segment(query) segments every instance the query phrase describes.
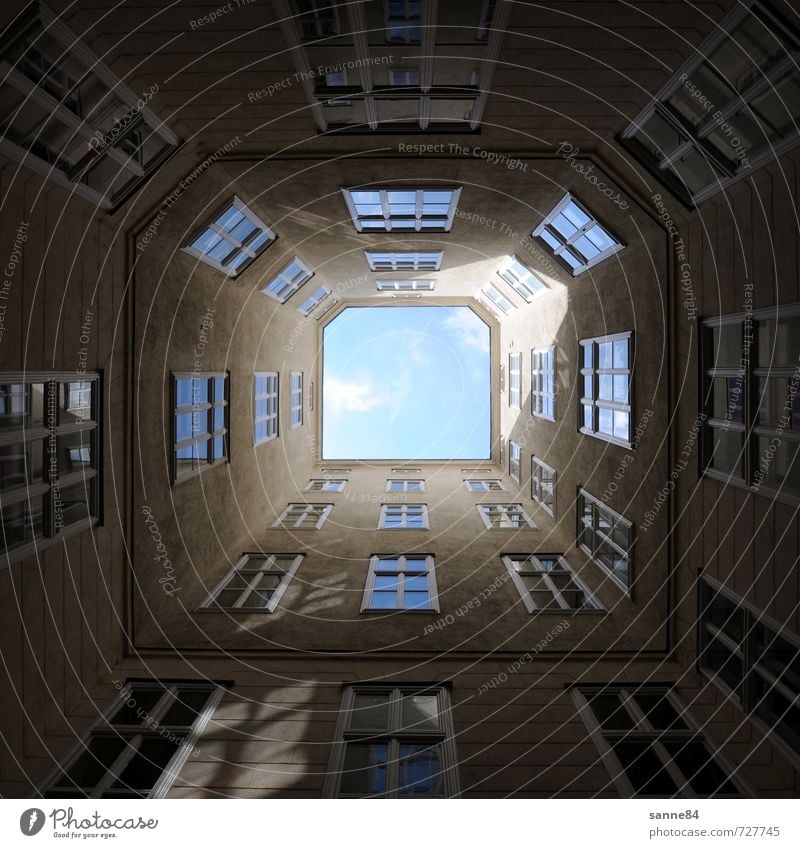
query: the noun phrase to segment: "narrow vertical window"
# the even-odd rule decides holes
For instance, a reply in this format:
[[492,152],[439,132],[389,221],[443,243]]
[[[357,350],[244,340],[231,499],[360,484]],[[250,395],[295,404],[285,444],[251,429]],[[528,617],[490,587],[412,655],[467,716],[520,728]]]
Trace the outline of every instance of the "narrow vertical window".
[[555,518],[556,506],[556,471],[537,457],[531,456],[531,497],[537,503],[548,513]]
[[533,415],[555,421],[556,377],[555,365],[556,359],[555,347],[551,347],[534,349],[531,353],[531,411]]
[[254,444],[258,445],[276,438],[278,434],[278,398],[279,380],[277,372],[262,372],[254,374]]
[[521,446],[513,441],[509,441],[509,475],[515,482],[519,483],[521,478]]
[[303,425],[303,372],[291,372],[291,427],[295,428]]
[[174,413],[173,422],[174,462],[173,471],[173,481],[178,483],[227,461],[228,454],[227,437],[229,376],[224,373],[192,373],[173,374]]
[[521,409],[521,371],[522,353],[513,353],[509,355],[509,406],[516,409]]

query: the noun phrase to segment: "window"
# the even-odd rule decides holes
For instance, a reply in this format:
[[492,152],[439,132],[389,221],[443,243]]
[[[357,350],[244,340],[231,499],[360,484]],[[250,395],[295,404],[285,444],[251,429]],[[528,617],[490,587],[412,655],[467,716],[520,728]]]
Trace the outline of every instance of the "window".
[[578,536],[577,541],[580,548],[585,552],[625,591],[629,591],[631,584],[631,557],[633,525],[583,489],[580,489],[577,496]]
[[174,435],[174,456],[173,479],[176,484],[227,461],[228,452],[227,441],[229,383],[227,373],[177,373],[173,375],[174,409],[173,425]]
[[800,357],[800,303],[706,320],[702,327],[701,364],[705,421],[701,443],[701,467],[705,475],[757,492],[763,491],[772,497],[796,503],[800,497],[800,375],[796,366]]
[[296,21],[299,27],[303,40],[315,40],[340,35],[340,26],[337,5],[331,0],[293,0],[297,13]]
[[440,270],[443,255],[443,251],[433,252],[413,252],[409,251],[395,252],[364,251],[371,271],[436,271]]
[[509,445],[509,475],[514,481],[518,483],[520,482],[521,460],[521,449],[520,445],[510,440]]
[[516,255],[512,255],[498,271],[498,275],[529,304],[536,295],[548,291],[547,286],[525,265],[520,261]]
[[398,556],[373,556],[370,561],[370,566],[362,606],[362,612],[366,610],[420,610],[428,612],[438,610],[433,556],[419,555],[402,555]]
[[123,687],[112,706],[90,729],[61,764],[48,776],[39,791],[44,798],[164,798],[171,787],[222,697],[225,689],[205,681],[184,681],[169,683],[156,680],[130,682]]
[[624,797],[714,797],[743,795],[737,778],[721,757],[713,752],[715,746],[707,744],[702,733],[680,700],[665,686],[631,686],[600,685],[575,687],[570,691],[598,751],[620,795]]
[[246,553],[219,584],[204,603],[203,608],[229,611],[265,612],[273,613],[303,558],[303,554],[276,554]]
[[500,480],[476,480],[473,479],[464,481],[468,491],[473,492],[481,492],[504,491],[504,489]]
[[481,289],[481,293],[487,297],[489,301],[497,307],[504,315],[508,315],[516,306],[497,289],[493,284],[489,283],[487,286]]
[[343,194],[357,232],[450,232],[455,211],[460,193],[460,188],[398,188],[385,188],[342,189]]
[[480,17],[480,21],[476,37],[477,41],[488,41],[489,35],[491,31],[491,26],[496,4],[496,0],[484,0]]
[[399,281],[383,280],[376,281],[376,286],[379,291],[430,291],[434,290],[434,281],[428,280],[403,280]]
[[309,315],[332,294],[332,290],[328,286],[322,285],[305,301],[299,306],[297,311],[305,318]]
[[632,333],[622,333],[580,341],[579,353],[582,395],[579,410],[579,432],[626,447],[631,447],[631,391]]
[[161,166],[178,146],[178,139],[147,105],[158,90],[158,85],[140,95],[126,85],[57,17],[40,2],[18,18],[14,26],[5,29],[0,90],[3,116],[0,120],[0,152],[108,211],[117,208]]
[[550,420],[555,422],[556,370],[556,350],[553,346],[546,348],[538,348],[531,351],[531,385],[531,411],[533,415]]
[[622,249],[623,245],[619,242],[602,226],[568,193],[545,218],[532,234],[550,248],[558,260],[568,268],[575,277]]
[[345,479],[313,479],[309,481],[309,485],[306,487],[306,491],[334,492],[339,493],[344,490],[347,480]]
[[386,41],[394,43],[419,44],[421,36],[422,8],[422,0],[386,0]]
[[602,608],[585,585],[573,574],[562,554],[515,554],[503,556],[504,563],[529,613],[548,612],[601,610]]
[[290,376],[291,382],[291,428],[293,429],[303,424],[303,372],[291,372]]
[[389,84],[392,86],[406,86],[419,87],[420,83],[420,73],[418,68],[412,68],[408,69],[402,68],[393,68],[389,70]]
[[509,406],[517,409],[521,409],[521,363],[522,357],[521,353],[513,353],[509,355]]
[[278,399],[279,381],[278,374],[274,372],[254,373],[254,445],[261,444],[277,437],[278,433]]
[[281,527],[287,529],[321,529],[333,507],[333,504],[320,504],[290,503],[284,512],[273,524],[273,528]]
[[379,529],[429,529],[427,505],[423,504],[402,504],[388,503],[381,506]]
[[413,492],[420,493],[425,491],[425,480],[396,480],[388,479],[385,492]]
[[339,475],[344,474],[348,474],[352,473],[352,468],[340,467],[322,467],[320,470],[321,473],[326,475],[330,474]]
[[796,763],[800,757],[800,640],[784,626],[773,622],[726,588],[702,576],[699,582],[698,661],[700,670],[731,698],[762,729],[778,738]]
[[234,278],[240,273],[275,240],[276,236],[238,197],[234,197],[212,220],[191,243],[183,248],[185,252],[208,265]]
[[556,507],[556,471],[537,457],[531,456],[531,498],[553,517],[555,517]]
[[458,796],[453,726],[448,692],[444,687],[431,685],[381,686],[383,685],[349,685],[345,690],[324,793],[326,797],[342,797],[444,798]]
[[296,256],[281,272],[261,290],[262,293],[276,300],[280,303],[284,303],[305,283],[314,275]]
[[538,529],[537,525],[530,519],[523,509],[521,504],[478,504],[477,508],[487,529],[520,529],[527,528]]
[[0,528],[4,561],[9,562],[21,559],[80,530],[98,524],[100,512],[99,378],[97,374],[81,374],[79,379],[68,373],[24,374],[0,374]]
[[763,2],[741,2],[718,26],[624,133],[621,142],[660,180],[688,205],[696,204],[768,161],[772,161],[798,142],[800,117],[800,79],[797,74],[796,55],[800,45],[794,33]]
[[390,470],[392,474],[406,474],[404,473],[420,474],[422,470],[420,467],[392,467]]

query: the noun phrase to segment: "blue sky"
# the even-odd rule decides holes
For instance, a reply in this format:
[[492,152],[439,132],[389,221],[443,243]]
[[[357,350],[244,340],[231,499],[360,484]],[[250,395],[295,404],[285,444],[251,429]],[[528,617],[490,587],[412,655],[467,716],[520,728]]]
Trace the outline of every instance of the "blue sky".
[[323,459],[480,459],[489,457],[490,427],[490,378],[489,329],[469,307],[348,307],[324,329],[323,419]]

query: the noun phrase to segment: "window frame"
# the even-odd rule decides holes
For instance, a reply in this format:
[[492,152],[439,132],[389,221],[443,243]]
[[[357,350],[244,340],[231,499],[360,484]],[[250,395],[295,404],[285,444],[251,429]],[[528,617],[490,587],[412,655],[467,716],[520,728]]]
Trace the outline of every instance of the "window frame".
[[497,309],[505,316],[508,316],[517,306],[508,298],[491,282],[481,289],[481,292],[493,305]]
[[[96,371],[78,372],[47,371],[39,372],[9,372],[0,372],[0,386],[26,386],[21,396],[26,414],[30,411],[31,384],[43,384],[41,425],[31,426],[23,417],[20,426],[0,428],[0,447],[22,446],[25,469],[33,464],[31,451],[34,444],[42,443],[42,468],[39,477],[29,480],[26,472],[23,483],[0,489],[0,503],[4,509],[19,503],[28,504],[25,520],[36,516],[30,509],[36,500],[42,503],[42,535],[13,547],[5,545],[5,530],[0,526],[0,538],[3,542],[2,564],[9,565],[90,528],[101,525],[103,497],[103,423],[99,414],[103,408],[102,389],[102,374]],[[92,464],[86,467],[81,453],[78,468],[62,474],[59,468],[59,443],[62,438],[78,433],[89,433],[89,444],[76,449],[83,451],[88,446],[93,452]],[[58,506],[63,508],[62,489],[85,483],[87,515],[66,525],[59,521]],[[91,384],[91,400],[89,406],[62,408],[60,398],[64,384]],[[62,424],[61,419],[64,413],[77,408],[89,410],[89,418]],[[57,470],[57,486],[53,482],[51,472],[54,466]],[[56,441],[55,466],[53,460],[51,440]],[[2,461],[10,461],[13,457],[4,457]],[[52,413],[56,423],[49,420]]]
[[509,440],[509,477],[515,482],[519,484],[521,482],[522,448],[520,444],[512,440]]
[[[625,246],[609,228],[594,217],[582,203],[571,193],[567,192],[531,233],[531,237],[549,251],[561,265],[574,277],[579,276],[622,250]],[[605,249],[592,258],[585,258],[573,244],[595,226],[597,226],[615,243],[610,247]],[[552,222],[571,202],[589,220],[569,237],[564,237],[551,226]],[[562,257],[562,253],[568,249],[579,259],[584,259],[581,264],[574,267]],[[556,249],[543,238],[544,231],[561,244]]]
[[[728,760],[721,754],[713,742],[709,743],[700,726],[675,693],[672,684],[653,684],[639,685],[635,684],[587,684],[571,686],[569,691],[590,736],[611,779],[622,798],[657,798],[666,796],[652,795],[638,795],[608,739],[651,742],[647,749],[655,754],[678,789],[677,798],[705,797],[696,795],[691,789],[689,782],[663,744],[664,740],[678,742],[683,740],[702,744],[715,764],[725,773],[726,779],[739,790],[740,795],[717,794],[713,797],[750,797],[752,793]],[[623,700],[626,712],[636,724],[635,729],[611,731],[602,727],[592,708],[587,693],[619,694]],[[655,728],[649,717],[653,712],[645,713],[634,700],[634,695],[643,693],[665,694],[667,700],[687,726],[685,730]]]
[[510,352],[508,364],[508,402],[510,407],[521,411],[522,387],[522,352]]
[[[631,450],[633,446],[633,421],[634,411],[633,372],[635,351],[633,330],[581,339],[578,344],[578,374],[581,394],[577,403],[578,431],[583,434]],[[610,410],[613,416],[615,412],[625,412],[628,417],[628,440],[604,433],[599,430],[600,409]],[[600,376],[611,376],[613,395],[613,377],[627,375],[627,403],[599,398]],[[627,341],[627,368],[613,368],[613,345],[619,341]],[[599,346],[605,343],[612,343],[612,368],[601,368],[599,366]],[[585,367],[584,351],[586,346],[592,344],[592,368]],[[585,407],[592,406],[592,430],[585,426]],[[593,397],[588,397],[584,394],[585,378],[592,378]]]
[[[427,504],[390,502],[392,503],[382,503],[380,509],[379,520],[377,529],[382,530],[421,531],[426,531],[430,530],[429,517],[429,513]],[[408,509],[417,507],[421,507],[422,527],[408,527]],[[387,527],[385,522],[389,512],[399,512],[402,523],[398,526]]]
[[[501,531],[510,530],[517,531],[527,529],[538,530],[539,528],[526,512],[521,503],[484,503],[475,505],[478,512],[482,519],[487,530],[496,530]],[[500,512],[505,515],[509,514],[509,507],[513,507],[513,514],[517,513],[521,515],[527,525],[506,527],[493,524],[491,518],[488,513],[495,509],[500,508]]]
[[[261,445],[278,438],[280,433],[279,414],[280,389],[278,372],[254,372],[253,377],[253,435],[254,447]],[[256,411],[257,402],[267,400],[267,415],[258,418]],[[267,435],[263,438],[259,439],[256,432],[257,425],[265,421],[267,425]],[[257,394],[257,386],[258,379],[267,379],[267,390],[265,394]],[[274,392],[270,388],[270,384],[274,384]],[[273,411],[269,412],[271,407]]]
[[[236,194],[227,201],[218,207],[205,224],[195,230],[188,243],[182,246],[181,251],[231,278],[238,277],[277,240],[277,236]],[[194,243],[208,231],[212,231],[232,247],[224,259],[229,260],[237,254],[243,252],[249,257],[233,269],[225,263],[212,258],[208,254],[194,247]],[[256,227],[243,242],[232,237],[228,231],[218,225],[216,221],[232,208],[236,209]],[[248,246],[262,235],[266,235],[267,239],[261,246],[254,250]]]
[[[320,530],[331,513],[334,505],[325,503],[311,503],[298,501],[288,503],[286,508],[271,525],[272,529],[300,530]],[[303,507],[298,517],[294,519],[291,526],[285,523],[292,513],[297,511],[296,507]],[[318,517],[313,527],[305,524],[305,517],[316,514]]]
[[[440,270],[444,255],[444,251],[387,251],[365,250],[364,254],[370,270],[374,272],[396,271],[413,271],[436,272]],[[392,258],[385,260],[380,260],[375,257],[386,255]],[[434,258],[429,260],[424,258],[429,256]]]
[[[386,481],[386,486],[385,493],[395,492],[425,493],[425,479],[396,479],[388,478]],[[395,484],[400,484],[400,488],[393,488]],[[409,488],[409,485],[416,486],[416,488]]]
[[304,490],[308,492],[313,491],[329,493],[339,493],[343,492],[348,481],[348,478],[311,478]]
[[[310,270],[298,256],[295,256],[285,264],[277,274],[258,291],[280,304],[284,304],[304,286],[314,276],[314,272]],[[285,273],[296,263],[303,274],[301,282],[296,282]],[[279,283],[283,285],[276,291],[270,290]]]
[[[172,487],[177,486],[209,470],[228,463],[230,452],[229,434],[230,398],[230,373],[226,371],[210,372],[171,372],[171,391]],[[198,457],[198,467],[179,472],[177,451],[201,441],[211,442],[221,436],[223,440],[223,454],[218,460],[208,455],[203,462]],[[207,439],[191,437],[178,441],[176,435],[176,418],[178,414],[198,413],[204,410],[207,416],[206,433]],[[177,380],[207,380],[208,385],[207,392],[210,400],[203,403],[177,406]],[[224,425],[222,431],[213,429],[214,409],[224,408]],[[216,397],[216,379],[224,379],[223,396],[221,400]]]
[[[597,565],[610,579],[630,597],[633,597],[634,573],[634,547],[635,543],[634,524],[602,501],[592,495],[583,488],[579,487],[576,498],[576,546],[590,557],[591,561]],[[603,542],[610,545],[616,553],[624,557],[627,563],[627,584],[617,574],[596,558],[596,554]],[[627,550],[612,539],[613,532],[619,522],[628,533],[628,546]],[[586,499],[593,504],[591,525],[588,524],[583,513],[582,504]],[[609,531],[608,535],[599,528],[600,521],[599,510],[605,510],[609,515],[606,519],[609,523]],[[591,549],[583,543],[584,530],[592,531],[593,545]]]
[[304,317],[308,317],[323,303],[332,295],[332,289],[325,285],[321,285],[313,294],[296,309]]
[[[169,738],[162,730],[177,728],[185,734],[161,774],[144,798],[153,799],[166,797],[227,690],[224,684],[195,680],[149,678],[144,680],[128,679],[109,706],[94,720],[61,761],[55,764],[37,789],[36,797],[54,799],[76,798],[75,789],[64,788],[61,795],[57,793],[57,782],[86,753],[93,738],[121,738],[125,740],[125,746],[112,762],[87,798],[101,798],[136,756],[142,741]],[[159,727],[153,728],[143,721],[140,725],[111,724],[110,719],[131,699],[133,691],[165,690],[148,715]],[[208,691],[207,700],[190,725],[160,725],[158,718],[165,716],[171,705],[180,701],[177,693],[179,689]],[[142,796],[120,789],[118,796],[106,796],[108,800]]]
[[[470,478],[463,481],[467,490],[471,493],[480,494],[502,491],[506,491],[501,479],[480,479]],[[472,488],[477,485],[486,486],[486,488]]]
[[[519,258],[516,254],[511,254],[497,271],[498,276],[527,303],[531,303],[537,297],[549,291],[549,286],[523,262]],[[529,277],[534,283],[528,282]]]
[[[393,186],[369,185],[361,187],[341,188],[347,209],[356,230],[360,234],[389,233],[404,235],[416,233],[442,233],[451,231],[461,192],[461,186],[444,185],[408,186],[400,184]],[[424,215],[424,192],[452,192],[444,224],[440,227],[422,227],[423,222],[430,220],[439,220],[442,215],[428,216]],[[411,214],[401,216],[392,214],[388,197],[389,192],[402,192],[415,192],[414,227],[392,227],[393,221],[411,219]],[[352,196],[353,192],[378,192],[382,213],[378,215],[359,215]],[[384,227],[364,227],[364,221],[384,222]]]
[[[341,36],[342,32],[341,22],[339,14],[339,8],[335,3],[322,0],[321,9],[317,8],[304,12],[298,11],[296,2],[292,4],[293,17],[299,37],[302,42],[311,42],[323,39],[327,40]],[[326,19],[334,22],[334,33],[326,34],[322,30]],[[304,29],[303,23],[313,23],[316,30],[316,35],[306,35]],[[318,5],[317,0],[310,0],[315,7]],[[324,16],[319,13],[324,12],[330,13]]]
[[[385,614],[402,613],[428,614],[440,612],[435,570],[435,556],[431,554],[374,554],[370,558],[360,612],[365,613],[381,613]],[[429,606],[406,608],[402,606],[390,607],[371,607],[377,576],[398,576],[397,603],[400,604],[404,596],[405,578],[407,574],[416,577],[425,576],[427,580],[427,590],[429,597]],[[409,556],[414,559],[425,559],[427,564],[425,572],[413,571],[406,571],[403,567]],[[377,564],[382,559],[398,559],[398,569],[389,571],[377,571]]]
[[[405,739],[410,742],[435,741],[440,746],[444,797],[455,798],[460,796],[450,690],[449,684],[405,683],[399,685],[369,684],[348,684],[343,687],[343,694],[323,790],[323,798],[360,797],[365,796],[343,795],[340,790],[348,741],[370,741],[378,738],[389,742],[388,761],[390,765],[387,777],[386,790],[380,797],[397,797],[397,774],[399,758],[399,740]],[[385,732],[350,730],[350,718],[355,706],[357,695],[387,694],[390,700],[388,725]],[[404,728],[402,721],[402,698],[408,695],[428,695],[437,694],[439,722],[436,730]]]
[[[538,347],[531,350],[531,414],[538,418],[555,422],[557,413],[557,350],[555,344],[545,347]],[[552,402],[553,416],[548,415],[543,411],[545,398]],[[546,367],[548,358],[552,358],[552,368]]]
[[[274,612],[304,558],[305,554],[261,552],[244,552],[235,565],[229,569],[203,601],[198,611],[204,611],[227,614],[241,612],[249,614],[270,614]],[[283,576],[266,606],[246,606],[244,601],[258,591],[255,587],[261,575],[279,573]],[[241,590],[240,596],[233,606],[222,606],[217,603],[217,598],[237,576],[244,574],[249,575],[251,579],[248,586]],[[275,567],[247,568],[250,559],[272,558],[270,565],[274,566],[277,561],[289,560],[289,567],[285,570]]]
[[[536,503],[548,514],[555,519],[557,510],[557,490],[558,474],[556,470],[534,455],[531,455],[531,499]],[[543,496],[545,489],[545,483],[544,478],[545,474],[551,475],[552,479],[551,503]]]
[[[534,552],[536,553],[503,554],[501,558],[517,590],[526,609],[529,614],[557,614],[562,615],[566,612],[577,614],[593,614],[606,612],[599,600],[585,582],[574,572],[563,553],[556,553]],[[540,578],[559,606],[555,608],[541,608],[536,607],[529,588],[522,579],[527,576],[534,576]],[[581,608],[569,606],[563,596],[562,591],[552,579],[553,573],[558,577],[565,577],[573,583],[577,589],[583,592],[590,606]],[[513,562],[518,561],[530,562],[535,559],[541,565],[538,558],[555,559],[559,562],[560,568],[548,570],[543,567],[538,568],[534,565],[530,568],[520,571],[514,567]]]
[[304,391],[304,372],[300,371],[290,371],[290,429],[295,429],[302,426],[304,422],[303,389]]
[[435,288],[435,281],[431,280],[376,280],[376,290],[384,292],[391,292],[395,291],[399,292],[410,291],[433,291]]

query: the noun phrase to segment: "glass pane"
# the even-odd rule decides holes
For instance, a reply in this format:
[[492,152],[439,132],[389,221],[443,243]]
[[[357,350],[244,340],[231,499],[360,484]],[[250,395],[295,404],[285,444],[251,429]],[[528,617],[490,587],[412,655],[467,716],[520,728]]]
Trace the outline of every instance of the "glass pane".
[[753,661],[757,663],[778,678],[795,692],[800,692],[800,650],[793,644],[779,636],[760,623],[754,627],[755,644]]
[[741,360],[743,348],[743,330],[742,325],[737,323],[721,325],[712,329],[712,344],[713,356],[712,367],[719,368],[738,368]]
[[586,696],[590,698],[589,704],[601,726],[605,730],[629,730],[634,728],[634,723],[626,708],[622,704],[620,696],[616,693],[599,693]]
[[137,753],[121,773],[119,779],[113,784],[114,788],[126,788],[132,790],[137,794],[144,796],[152,789],[157,781],[162,775],[172,757],[176,753],[177,747],[176,743],[165,738],[145,739],[141,744]]
[[428,580],[427,576],[405,576],[404,586],[405,592],[414,591],[418,591],[427,592],[428,588]]
[[399,570],[399,560],[395,558],[379,558],[376,563],[376,569],[379,571],[395,571]]
[[165,689],[138,689],[134,686],[131,690],[130,695],[111,718],[109,723],[113,725],[140,725],[147,718],[158,701],[164,695]]
[[44,447],[45,443],[42,439],[25,444],[21,442],[8,445],[0,446],[0,491],[17,487],[24,487],[29,483],[43,478]]
[[761,483],[790,494],[800,492],[800,440],[792,440],[785,436],[781,437],[759,436],[757,443],[758,456],[756,461],[758,469],[758,478]]
[[790,316],[778,313],[780,317],[757,322],[758,354],[758,366],[763,367],[796,367],[800,351],[800,315]]
[[754,698],[756,705],[755,712],[770,728],[774,728],[778,735],[797,752],[800,752],[800,710],[796,698],[790,700],[774,685],[765,680],[762,676],[756,673],[753,677]]
[[699,797],[708,797],[717,794],[728,794],[739,795],[738,791],[714,759],[704,744],[694,741],[664,741],[664,746],[686,778],[692,789]]
[[677,788],[658,757],[648,742],[618,741],[613,744],[613,749],[625,771],[626,775],[632,784],[635,796],[671,796],[677,792]]
[[168,709],[161,722],[164,726],[183,726],[190,727],[203,709],[209,697],[209,693],[201,690],[179,688],[176,698]]
[[92,468],[94,434],[90,431],[82,431],[57,438],[58,452],[58,469],[61,475]]
[[408,695],[403,697],[402,704],[402,725],[404,729],[421,730],[436,730],[439,726],[438,696],[434,695]]
[[758,401],[757,422],[762,425],[800,430],[800,385],[797,381],[793,381],[788,377],[760,377],[758,383]]
[[430,599],[427,591],[423,592],[415,591],[406,591],[404,594],[404,609],[425,609],[430,608]]
[[388,693],[371,694],[367,693],[356,693],[354,701],[354,705],[350,715],[350,728],[356,730],[384,730],[388,728],[389,720],[390,698]]
[[689,193],[693,194],[708,186],[717,184],[717,173],[706,158],[697,149],[691,149],[672,164],[672,169],[685,186]]
[[680,717],[674,706],[668,699],[666,694],[661,692],[653,692],[641,691],[635,694],[635,700],[655,730],[681,730],[686,729],[686,724]]
[[94,736],[90,741],[87,748],[67,771],[66,775],[58,779],[57,786],[75,786],[89,789],[94,787],[106,773],[110,767],[126,746],[125,741],[118,737],[112,737]]
[[4,546],[9,549],[33,541],[34,537],[43,538],[43,498],[37,497],[3,507],[0,516],[0,524]]
[[388,743],[373,743],[347,742],[339,793],[347,795],[367,796],[379,794],[386,791],[386,778],[388,754]]
[[87,381],[80,381],[59,384],[59,422],[64,424],[91,419],[92,395],[92,383]]
[[404,570],[409,572],[426,571],[428,566],[427,558],[418,558],[406,557]]
[[711,404],[712,414],[715,418],[736,423],[744,423],[744,376],[734,376],[732,377],[713,377],[712,382],[712,393]]
[[95,483],[92,478],[60,489],[60,499],[57,495],[54,499],[55,527],[57,532],[70,524],[92,517],[94,513],[92,503]]
[[376,591],[372,593],[372,598],[370,608],[377,609],[397,609],[397,592],[384,592]]
[[713,448],[710,465],[715,470],[727,473],[739,478],[743,476],[742,470],[743,448],[743,432],[721,428],[713,428],[712,432]]
[[444,793],[444,785],[442,769],[440,746],[421,743],[407,743],[399,745],[399,753],[398,796],[403,797],[442,797]]

